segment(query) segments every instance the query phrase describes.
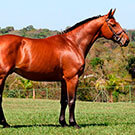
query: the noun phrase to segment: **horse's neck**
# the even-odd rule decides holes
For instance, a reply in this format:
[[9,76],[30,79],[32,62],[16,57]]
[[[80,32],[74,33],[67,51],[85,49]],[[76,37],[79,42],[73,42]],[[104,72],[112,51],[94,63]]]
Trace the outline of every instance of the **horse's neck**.
[[69,38],[74,44],[74,45],[78,47],[78,50],[79,48],[81,52],[85,59],[85,56],[86,58],[88,52],[92,45],[99,36],[100,32],[100,29],[103,24],[103,19],[97,18],[99,19],[95,19],[87,23],[82,25],[68,33],[67,34],[67,38]]

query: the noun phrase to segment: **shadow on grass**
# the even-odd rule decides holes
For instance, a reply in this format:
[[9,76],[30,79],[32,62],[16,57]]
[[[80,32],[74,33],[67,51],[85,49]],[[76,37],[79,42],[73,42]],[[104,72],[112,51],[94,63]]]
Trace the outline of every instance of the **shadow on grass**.
[[135,125],[134,121],[133,123],[125,122],[127,123],[99,123],[95,124],[97,123],[89,124],[80,124],[81,127],[87,127],[94,126],[98,126],[101,127],[99,126],[103,127],[101,126],[105,127],[115,125],[113,126],[121,125],[125,125],[130,126]]
[[[61,127],[61,125],[47,124],[39,124],[41,125],[36,124],[34,125],[17,125],[9,127],[11,128],[19,128],[32,127],[57,127],[55,128]],[[80,127],[84,127],[97,126],[108,126],[108,124],[79,124]],[[67,127],[71,127],[69,124]]]
[[104,123],[102,123],[98,123],[100,124],[80,124],[81,127],[87,127],[96,126],[100,126],[98,127],[102,126],[100,127],[104,126],[108,126],[110,124],[106,123],[102,124]]
[[10,128],[19,128],[32,127],[62,127],[60,125],[48,124],[38,124],[40,125],[36,124],[34,125],[20,125],[10,126]]
[[[111,123],[113,124],[109,123],[111,124],[107,123],[96,123],[98,124],[94,123],[92,124],[79,124],[80,127],[93,127],[91,126],[97,127],[95,126],[100,127],[106,127],[112,125],[124,125],[122,124],[127,125],[135,125],[135,123]],[[61,125],[49,124],[36,124],[32,125],[18,125],[10,126],[10,128],[20,128],[33,127],[52,127],[61,128]],[[69,125],[66,127],[71,127]]]

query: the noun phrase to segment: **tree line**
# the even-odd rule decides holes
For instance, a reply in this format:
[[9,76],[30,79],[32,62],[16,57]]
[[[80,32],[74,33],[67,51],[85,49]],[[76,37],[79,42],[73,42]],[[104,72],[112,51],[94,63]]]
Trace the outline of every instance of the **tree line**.
[[42,29],[37,29],[35,28],[31,25],[28,26],[23,28],[19,30],[15,30],[13,26],[9,26],[5,28],[0,28],[0,35],[7,34],[12,34],[19,35],[24,37],[35,38],[44,38],[54,35],[55,35],[59,32],[56,30]]

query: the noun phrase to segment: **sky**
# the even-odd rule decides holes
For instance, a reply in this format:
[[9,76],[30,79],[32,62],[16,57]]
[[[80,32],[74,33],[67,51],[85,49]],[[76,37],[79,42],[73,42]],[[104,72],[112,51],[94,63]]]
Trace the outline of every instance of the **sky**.
[[0,28],[4,28],[8,26],[12,26],[16,29],[21,29],[29,25],[33,25],[36,29],[43,28],[47,28],[53,30],[64,30],[67,26],[71,26],[83,20],[94,16],[107,14],[111,8],[116,8],[115,17],[116,21],[119,22],[122,27],[126,29],[135,29],[135,0],[1,0],[0,5]]

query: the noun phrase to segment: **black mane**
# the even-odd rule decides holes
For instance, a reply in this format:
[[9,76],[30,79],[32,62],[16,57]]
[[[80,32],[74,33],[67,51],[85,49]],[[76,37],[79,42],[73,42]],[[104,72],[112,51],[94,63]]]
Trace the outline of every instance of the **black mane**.
[[96,16],[95,16],[91,18],[86,19],[78,23],[77,23],[71,27],[67,29],[60,33],[63,34],[69,32],[73,30],[83,24],[87,23],[87,22],[98,18],[102,16],[100,15]]

